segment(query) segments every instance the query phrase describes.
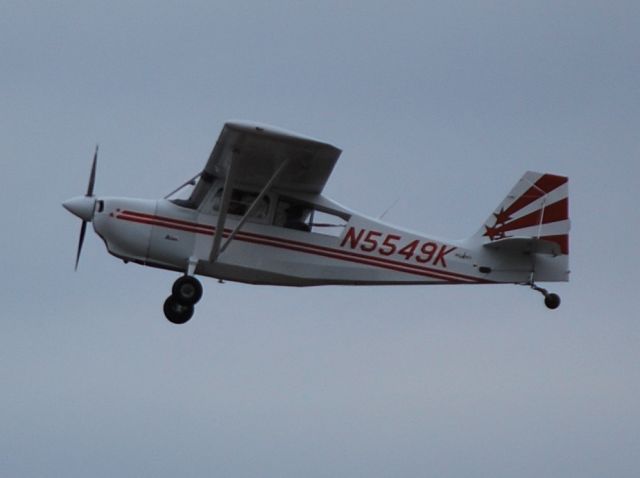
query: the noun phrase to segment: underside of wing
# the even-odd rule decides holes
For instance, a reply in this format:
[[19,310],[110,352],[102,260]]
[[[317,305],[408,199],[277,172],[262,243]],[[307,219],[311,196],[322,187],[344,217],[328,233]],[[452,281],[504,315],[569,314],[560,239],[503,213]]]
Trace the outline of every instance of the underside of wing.
[[342,150],[327,143],[270,126],[245,122],[228,122],[224,126],[191,197],[191,201],[196,204],[200,202],[215,179],[226,179],[233,170],[233,184],[261,190],[283,163],[288,162],[271,188],[286,191],[314,194],[319,194],[324,187]]

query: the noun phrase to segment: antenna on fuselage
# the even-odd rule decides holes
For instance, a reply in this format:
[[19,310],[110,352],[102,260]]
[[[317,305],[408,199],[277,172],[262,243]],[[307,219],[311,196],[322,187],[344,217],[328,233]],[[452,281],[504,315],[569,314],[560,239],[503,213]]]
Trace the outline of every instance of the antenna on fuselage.
[[386,210],[381,214],[378,217],[379,220],[382,220],[384,217],[392,208],[396,206],[399,201],[401,197],[402,196],[398,196]]

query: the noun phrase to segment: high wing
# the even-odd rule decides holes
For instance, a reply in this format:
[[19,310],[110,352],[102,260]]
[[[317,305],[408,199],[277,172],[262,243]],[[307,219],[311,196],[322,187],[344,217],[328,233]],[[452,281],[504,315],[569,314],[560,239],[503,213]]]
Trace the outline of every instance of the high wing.
[[[189,207],[199,208],[216,179],[224,180],[224,186],[209,261],[214,262],[232,240],[248,218],[263,196],[271,189],[308,194],[320,194],[326,183],[342,150],[331,145],[287,131],[261,124],[244,122],[229,122],[224,125],[207,163],[198,180],[188,201]],[[252,188],[261,191],[222,245],[222,238],[232,192],[235,187]],[[195,267],[194,262],[190,260],[190,268]]]
[[245,122],[227,122],[224,126],[188,202],[198,207],[206,195],[215,179],[227,180],[232,176],[233,186],[242,186],[261,190],[276,173],[286,160],[286,165],[270,187],[274,189],[301,193],[318,194],[322,191],[342,150],[329,144],[294,133],[262,124]]

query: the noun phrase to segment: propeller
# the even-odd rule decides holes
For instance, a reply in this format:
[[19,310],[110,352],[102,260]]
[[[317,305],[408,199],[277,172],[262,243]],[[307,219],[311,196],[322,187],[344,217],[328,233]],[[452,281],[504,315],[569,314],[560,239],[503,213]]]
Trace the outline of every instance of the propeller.
[[85,236],[87,221],[83,221],[81,225],[76,257],[74,270],[77,271],[80,257],[83,244]]
[[85,196],[89,197],[93,197],[93,192],[95,181],[96,172],[97,158],[98,153],[99,145],[96,145],[96,149],[95,149],[89,181],[86,195]]
[[95,207],[95,198],[93,194],[96,172],[98,149],[97,144],[92,163],[91,171],[86,194],[83,196],[78,196],[63,202],[63,207],[82,220],[77,250],[75,265],[75,270],[77,270],[85,236],[87,223],[92,220]]

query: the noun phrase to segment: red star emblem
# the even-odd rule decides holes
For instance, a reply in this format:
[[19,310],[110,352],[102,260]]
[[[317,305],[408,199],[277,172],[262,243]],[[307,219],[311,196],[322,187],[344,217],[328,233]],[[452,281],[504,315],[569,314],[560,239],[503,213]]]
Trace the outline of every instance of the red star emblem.
[[505,237],[505,233],[498,228],[494,226],[494,227],[485,226],[486,231],[483,235],[489,237],[491,241],[493,241],[497,239],[501,239]]
[[502,209],[497,213],[493,213],[496,219],[496,221],[495,225],[501,224],[505,224],[507,222],[511,219],[509,212],[505,212],[504,208],[500,208]]

